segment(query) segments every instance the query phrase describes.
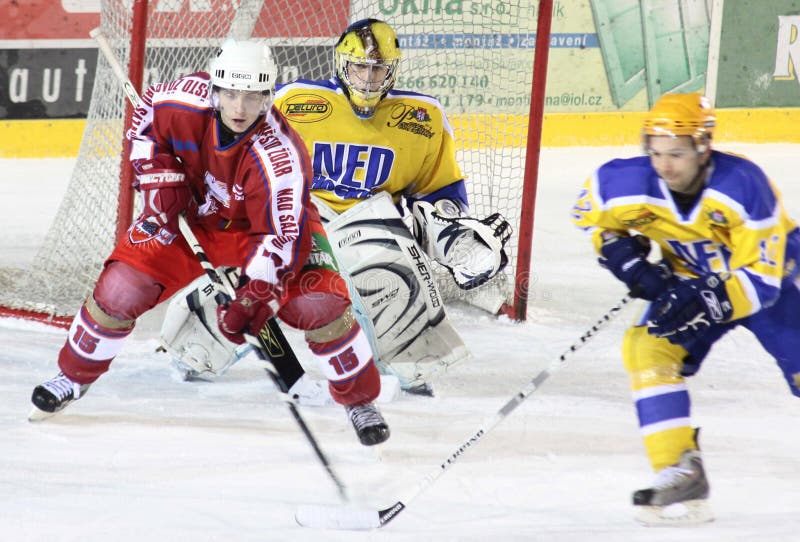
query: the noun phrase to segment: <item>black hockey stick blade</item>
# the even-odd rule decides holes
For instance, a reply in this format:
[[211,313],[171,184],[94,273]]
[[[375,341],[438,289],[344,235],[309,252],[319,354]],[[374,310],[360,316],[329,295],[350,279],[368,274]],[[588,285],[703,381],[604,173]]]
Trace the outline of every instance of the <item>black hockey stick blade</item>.
[[295,515],[295,520],[301,526],[309,528],[340,530],[372,530],[382,527],[397,516],[406,506],[399,501],[390,507],[379,511],[372,509],[349,506],[319,505],[299,505]]

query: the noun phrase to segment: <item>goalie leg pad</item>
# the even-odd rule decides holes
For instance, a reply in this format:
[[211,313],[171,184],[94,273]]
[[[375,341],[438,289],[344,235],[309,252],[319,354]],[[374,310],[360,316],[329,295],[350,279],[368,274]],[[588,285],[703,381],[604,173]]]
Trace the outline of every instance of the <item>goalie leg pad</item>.
[[328,233],[334,252],[347,281],[359,321],[370,335],[381,371],[397,375],[404,389],[422,383],[428,376],[453,363],[467,358],[469,354],[463,342],[446,317],[441,296],[429,260],[411,234],[388,195],[381,193],[353,207],[328,224]]
[[[183,378],[194,376],[220,376],[249,351],[249,345],[238,345],[230,341],[220,333],[217,325],[215,289],[207,275],[202,275],[174,296],[168,306],[160,332],[160,339],[163,346],[173,356],[173,363],[180,372]],[[218,268],[217,272],[223,279],[234,285],[238,280],[238,271],[234,268]]]

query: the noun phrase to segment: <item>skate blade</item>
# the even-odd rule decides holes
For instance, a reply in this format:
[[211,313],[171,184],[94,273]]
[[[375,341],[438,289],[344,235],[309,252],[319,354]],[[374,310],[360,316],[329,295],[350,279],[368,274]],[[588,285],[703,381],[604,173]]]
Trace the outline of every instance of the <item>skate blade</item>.
[[28,422],[39,422],[47,419],[55,415],[57,412],[47,412],[40,409],[34,406],[28,415]]
[[707,499],[698,499],[675,503],[664,506],[644,506],[638,507],[638,512],[634,519],[646,526],[674,526],[678,527],[702,524],[714,520],[714,516]]

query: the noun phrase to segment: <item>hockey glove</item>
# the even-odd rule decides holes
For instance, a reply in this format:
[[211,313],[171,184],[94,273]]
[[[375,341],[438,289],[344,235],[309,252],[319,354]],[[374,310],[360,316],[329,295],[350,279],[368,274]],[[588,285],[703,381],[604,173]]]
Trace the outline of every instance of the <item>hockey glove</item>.
[[725,288],[722,278],[716,274],[711,274],[682,282],[657,298],[651,306],[648,315],[648,331],[651,335],[666,338],[673,344],[686,344],[699,338],[712,326],[729,320],[733,313],[733,307]]
[[273,317],[279,308],[279,294],[276,286],[265,281],[259,280],[250,280],[243,274],[240,279],[240,285],[236,292],[236,298],[227,305],[218,305],[217,314],[220,331],[227,339],[237,344],[243,344],[245,341],[243,333],[257,335],[269,319]]
[[142,195],[143,206],[141,217],[147,221],[153,223],[174,233],[178,231],[177,220],[178,215],[187,208],[191,200],[191,192],[184,173],[182,164],[174,157],[159,156],[153,160],[139,163],[135,166],[138,172],[134,186]]
[[462,215],[457,203],[447,199],[436,201],[436,206],[424,201],[418,201],[413,204],[414,236],[429,256],[447,268],[460,288],[466,290],[482,285],[500,272],[508,264],[508,258],[504,248],[512,233],[510,224],[498,213],[493,213],[482,220]]
[[644,299],[650,301],[654,300],[666,291],[673,283],[671,269],[666,261],[656,264],[652,264],[646,259],[650,249],[650,240],[643,235],[628,236],[618,235],[609,231],[604,233],[605,238],[600,250],[602,257],[598,260],[601,266],[605,267],[617,278],[626,284],[630,291],[631,297]]

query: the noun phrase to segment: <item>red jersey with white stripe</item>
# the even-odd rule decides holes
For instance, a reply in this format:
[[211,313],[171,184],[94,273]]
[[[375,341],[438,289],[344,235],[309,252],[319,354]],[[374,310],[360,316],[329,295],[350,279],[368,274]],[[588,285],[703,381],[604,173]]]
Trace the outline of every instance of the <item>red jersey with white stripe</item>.
[[301,270],[310,247],[310,233],[306,224],[309,201],[311,170],[308,154],[300,138],[276,109],[272,108],[231,144],[223,146],[220,137],[220,126],[210,99],[210,79],[207,73],[200,72],[169,82],[152,85],[143,96],[144,106],[135,111],[132,128],[126,134],[131,143],[131,161],[137,171],[151,162],[169,163],[168,156],[179,157],[198,206],[193,212],[202,228],[248,230],[252,238],[252,246],[247,262],[243,262],[244,272],[251,278],[279,284],[286,273]]

